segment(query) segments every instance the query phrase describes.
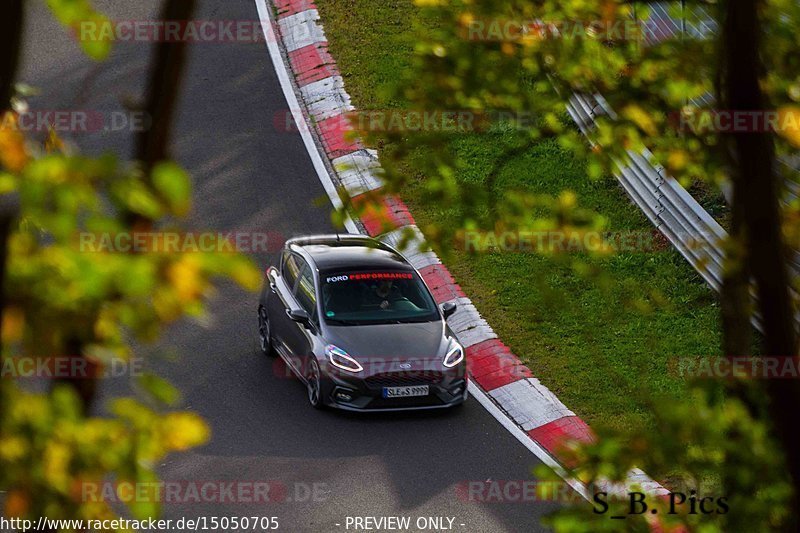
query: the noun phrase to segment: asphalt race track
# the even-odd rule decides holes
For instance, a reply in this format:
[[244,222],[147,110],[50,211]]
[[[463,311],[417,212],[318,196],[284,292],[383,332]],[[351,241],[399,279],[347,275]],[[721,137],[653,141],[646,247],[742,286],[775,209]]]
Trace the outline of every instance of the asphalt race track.
[[[227,516],[277,516],[284,531],[346,531],[346,517],[409,516],[413,525],[419,517],[451,517],[454,531],[541,531],[540,521],[556,504],[536,501],[489,503],[472,501],[456,488],[467,481],[531,481],[539,461],[473,399],[453,412],[394,415],[357,415],[313,410],[307,405],[303,386],[256,349],[256,296],[225,284],[211,306],[213,320],[207,325],[185,323],[169,330],[158,347],[147,347],[150,364],[184,391],[183,407],[199,412],[213,427],[213,440],[201,449],[172,457],[159,469],[163,479],[185,485],[201,481],[272,482],[271,503],[181,501],[163,505],[164,518]],[[301,234],[333,231],[329,204],[299,135],[275,126],[287,108],[264,42],[258,43],[204,43],[192,45],[173,140],[173,156],[192,173],[195,186],[194,211],[185,226],[194,231],[274,232],[286,238]],[[28,2],[24,55],[19,80],[40,88],[42,93],[31,100],[33,109],[90,110],[108,116],[141,99],[153,44],[141,42],[119,43],[106,63],[93,63],[83,55],[73,37],[57,25],[42,2]],[[88,154],[116,151],[124,160],[131,157],[133,135],[129,127],[114,131],[63,133]],[[201,0],[195,18],[209,20],[258,20],[253,0]],[[96,6],[115,20],[155,19],[160,1],[95,0]],[[254,254],[260,266],[265,267],[276,253]]]

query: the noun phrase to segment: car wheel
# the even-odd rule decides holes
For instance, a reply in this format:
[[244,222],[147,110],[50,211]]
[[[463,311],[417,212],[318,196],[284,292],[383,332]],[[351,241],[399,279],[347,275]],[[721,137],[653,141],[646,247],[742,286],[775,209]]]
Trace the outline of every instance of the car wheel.
[[321,409],[324,405],[322,401],[322,381],[320,367],[315,357],[311,356],[310,359],[309,367],[306,378],[309,403],[316,409]]
[[271,356],[275,356],[275,352],[272,346],[270,326],[268,317],[265,308],[259,305],[258,314],[258,325],[259,332],[260,348],[263,354]]

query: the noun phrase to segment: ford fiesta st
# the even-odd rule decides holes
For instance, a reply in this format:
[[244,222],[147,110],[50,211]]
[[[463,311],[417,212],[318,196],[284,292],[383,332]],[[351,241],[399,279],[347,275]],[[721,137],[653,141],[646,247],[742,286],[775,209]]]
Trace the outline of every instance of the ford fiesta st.
[[458,342],[445,321],[456,309],[454,302],[437,306],[423,279],[401,254],[388,245],[367,237],[355,235],[297,237],[286,242],[279,265],[268,268],[258,310],[260,346],[264,354],[280,356],[292,372],[306,385],[308,400],[315,409],[330,406],[347,410],[374,411],[445,408],[463,403],[467,397],[467,380],[464,348]]

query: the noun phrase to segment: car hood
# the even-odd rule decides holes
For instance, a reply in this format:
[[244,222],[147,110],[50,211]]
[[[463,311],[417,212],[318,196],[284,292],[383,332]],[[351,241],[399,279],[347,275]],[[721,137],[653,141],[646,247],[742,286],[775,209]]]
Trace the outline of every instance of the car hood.
[[438,358],[444,355],[450,341],[443,336],[443,324],[441,320],[431,322],[419,323],[346,326],[327,326],[326,338],[329,342],[344,350],[351,356],[359,360],[373,358],[390,358],[400,361],[408,359],[429,358]]

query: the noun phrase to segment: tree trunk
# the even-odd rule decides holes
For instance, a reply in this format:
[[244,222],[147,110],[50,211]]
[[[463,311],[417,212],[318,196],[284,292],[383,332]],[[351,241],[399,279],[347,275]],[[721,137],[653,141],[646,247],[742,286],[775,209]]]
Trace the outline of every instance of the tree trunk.
[[[18,66],[24,20],[24,11],[23,0],[7,0],[0,12],[0,54],[0,118],[10,107],[10,100],[14,92],[14,83]],[[5,305],[5,272],[7,253],[7,239],[18,211],[18,200],[16,196],[5,195],[0,202],[0,325],[2,322]],[[5,407],[2,403],[4,391],[0,390],[0,416],[3,416]],[[3,343],[0,337],[0,369],[3,363]],[[4,386],[6,380],[0,378],[0,387]]]
[[[86,360],[84,365],[76,367],[85,369],[87,373],[79,375],[60,376],[54,380],[52,384],[54,387],[61,384],[70,386],[77,394],[80,400],[84,415],[89,416],[93,407],[98,387],[99,373],[102,369],[99,365],[91,361]],[[78,339],[70,339],[67,343],[65,353],[67,357],[79,359],[84,358],[83,352],[84,344]]]
[[14,82],[19,60],[24,19],[24,11],[23,0],[4,0],[4,4],[0,18],[0,58],[0,112],[8,110],[10,100],[14,93]]
[[[750,293],[750,279],[748,250],[746,246],[746,213],[743,202],[738,196],[737,187],[734,186],[731,210],[731,225],[729,239],[725,244],[725,259],[720,296],[721,306],[723,352],[729,356],[747,356],[751,354],[753,331],[751,324],[752,300]],[[735,162],[729,161],[731,167],[736,174]]]
[[[0,326],[3,320],[5,305],[5,280],[7,256],[8,252],[7,247],[8,238],[12,230],[14,221],[18,215],[19,207],[19,198],[15,195],[7,194],[0,197]],[[0,377],[0,417],[4,416],[5,410],[3,403],[5,399],[2,387],[5,387],[7,380]],[[3,341],[0,337],[0,368],[3,368]]]
[[[146,97],[146,111],[151,121],[151,127],[141,132],[137,138],[136,158],[144,164],[144,169],[147,175],[156,163],[168,159],[169,138],[176,107],[186,55],[187,45],[185,41],[165,42],[158,43],[155,50]],[[195,9],[195,0],[166,0],[161,13],[161,21],[185,21],[190,19]]]
[[[780,229],[779,186],[774,170],[775,152],[772,135],[770,131],[734,132],[730,140],[733,151],[734,170],[733,177],[734,202],[738,203],[744,226],[741,235],[744,239],[746,269],[752,275],[757,295],[757,306],[762,318],[765,356],[790,357],[795,355],[797,347],[785,251]],[[764,71],[760,56],[761,35],[760,2],[756,0],[728,0],[723,16],[722,53],[722,105],[729,110],[766,111],[768,104],[759,84],[760,78]],[[800,430],[795,411],[800,404],[800,384],[795,380],[770,379],[766,386],[770,401],[770,413],[773,429],[785,453],[786,465],[795,490],[790,509],[796,510],[800,488]],[[798,518],[792,514],[792,526],[796,528]]]

